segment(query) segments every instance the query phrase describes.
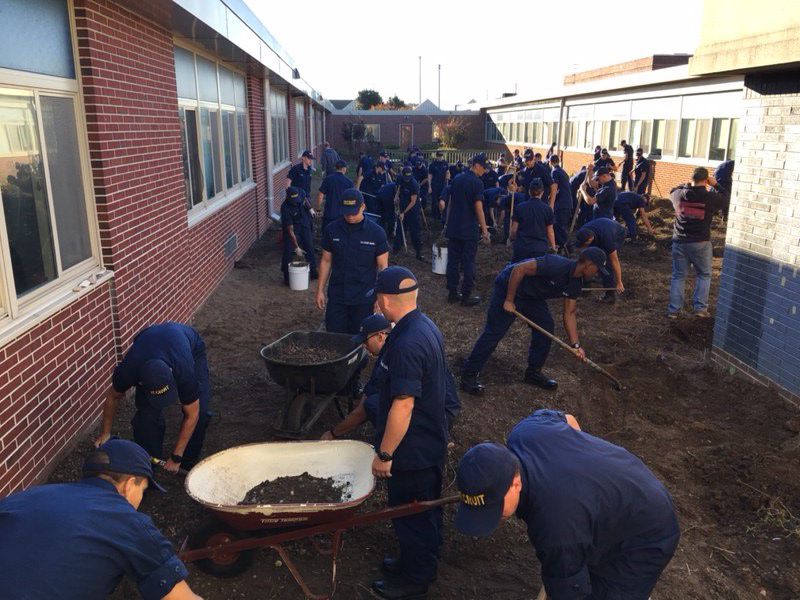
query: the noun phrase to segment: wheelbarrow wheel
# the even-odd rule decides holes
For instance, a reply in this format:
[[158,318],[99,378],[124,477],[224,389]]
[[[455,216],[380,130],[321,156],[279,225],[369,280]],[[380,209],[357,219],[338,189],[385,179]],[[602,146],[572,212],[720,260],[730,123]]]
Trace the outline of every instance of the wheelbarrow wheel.
[[[194,561],[198,568],[211,575],[222,578],[234,577],[244,572],[251,566],[253,559],[253,550],[234,552],[219,551],[208,558]],[[189,537],[188,544],[189,549],[199,549],[235,541],[245,538],[244,534],[232,530],[215,519],[208,519]]]

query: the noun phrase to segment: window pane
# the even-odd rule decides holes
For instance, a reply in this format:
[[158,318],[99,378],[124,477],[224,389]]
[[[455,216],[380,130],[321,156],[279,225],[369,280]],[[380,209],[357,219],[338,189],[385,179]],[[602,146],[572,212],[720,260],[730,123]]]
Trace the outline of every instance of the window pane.
[[709,143],[710,119],[697,120],[697,126],[695,135],[694,150],[693,157],[698,158],[706,158]]
[[234,83],[234,103],[237,108],[246,108],[247,105],[246,100],[246,89],[245,78],[239,74],[233,73]]
[[26,130],[26,134],[16,139],[21,145],[10,155],[5,154],[0,161],[0,188],[10,250],[14,281],[17,297],[56,278],[57,273],[46,188],[42,167],[42,162],[34,100],[32,96],[0,96],[0,139],[6,131]]
[[[629,121],[625,120],[620,121],[618,134],[618,138],[617,142],[622,140],[626,140],[630,145],[629,136]],[[619,150],[623,150],[620,146]]]
[[235,101],[234,92],[234,82],[233,78],[234,76],[232,72],[224,67],[220,66],[219,71],[220,102],[224,104],[234,105]]
[[669,156],[675,156],[675,146],[677,129],[678,123],[677,119],[665,120],[663,147],[662,155]]
[[92,253],[84,188],[82,184],[80,153],[78,142],[73,99],[69,98],[41,96],[43,129],[48,162],[48,172],[54,196],[53,202],[62,270],[65,270],[91,257]]
[[644,153],[650,153],[651,149],[652,121],[642,121],[642,126],[639,146],[641,147]]
[[237,113],[238,131],[239,159],[241,181],[245,181],[250,178],[250,165],[248,147],[249,149],[249,130],[247,113],[242,112]]
[[679,154],[680,157],[689,157],[693,156],[694,145],[697,121],[693,119],[682,119],[681,124]]
[[177,94],[178,98],[197,99],[196,80],[194,62],[194,56],[191,52],[175,46],[174,53],[176,77]]
[[738,119],[731,119],[730,132],[728,146],[727,159],[731,160],[735,160],[735,151],[738,134]]
[[2,23],[2,35],[0,35],[0,67],[75,79],[67,1],[61,0],[3,0],[0,4],[0,23]]
[[218,96],[216,70],[215,64],[199,56],[196,57],[197,67],[197,73],[199,88],[200,100],[214,102],[219,102]]
[[215,171],[215,188],[217,193],[221,192],[223,188],[223,173],[222,160],[220,154],[220,125],[219,112],[212,110],[210,116],[213,159]]
[[195,109],[185,109],[182,121],[183,134],[184,134],[185,173],[190,179],[190,193],[187,197],[188,208],[198,204],[202,201],[203,182],[197,131],[197,115]]
[[713,119],[711,131],[711,142],[709,154],[709,159],[723,161],[725,156],[730,129],[730,119]]
[[210,111],[203,107],[200,111],[201,123],[201,142],[203,157],[203,166],[205,185],[206,197],[210,199],[215,195],[214,172],[214,162],[212,148],[213,145],[212,141]]
[[231,188],[234,184],[234,176],[235,166],[232,162],[235,160],[234,133],[234,125],[235,113],[230,111],[224,111],[222,120],[223,136],[224,158],[226,187]]

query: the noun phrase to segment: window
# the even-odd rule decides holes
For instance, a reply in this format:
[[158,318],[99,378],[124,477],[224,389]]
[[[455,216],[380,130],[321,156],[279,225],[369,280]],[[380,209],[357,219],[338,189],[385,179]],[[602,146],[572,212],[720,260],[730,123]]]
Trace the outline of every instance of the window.
[[650,152],[656,156],[675,156],[675,141],[677,125],[678,121],[674,119],[664,120],[666,119],[658,119],[653,121]]
[[714,160],[722,161],[735,158],[735,148],[738,126],[738,119],[724,118],[726,119],[713,119],[711,129],[711,141],[710,146],[709,159]]
[[214,199],[250,179],[249,128],[246,101],[246,86],[244,76],[180,47],[175,47],[174,52],[182,141],[182,152],[187,208],[191,209]]
[[270,93],[270,107],[272,134],[273,162],[276,167],[289,160],[288,108],[287,103],[287,95],[271,88]]
[[314,113],[315,115],[315,145],[317,146],[321,145],[324,141],[324,112],[320,109],[315,109]]
[[369,142],[373,141],[378,142],[380,141],[380,124],[365,124],[365,140]]
[[683,158],[706,158],[708,151],[710,124],[710,119],[682,119],[681,123],[679,153],[679,156]]
[[306,124],[306,117],[305,102],[303,98],[295,100],[295,106],[296,128],[297,139],[298,157],[307,149]]

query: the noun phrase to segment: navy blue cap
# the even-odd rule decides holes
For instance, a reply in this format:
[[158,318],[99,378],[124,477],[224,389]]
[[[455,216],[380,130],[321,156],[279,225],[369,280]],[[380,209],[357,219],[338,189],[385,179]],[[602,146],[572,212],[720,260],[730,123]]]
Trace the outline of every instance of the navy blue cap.
[[404,175],[412,175],[412,167],[408,165],[407,165],[403,167],[401,172],[403,176]]
[[511,451],[501,444],[485,442],[472,447],[460,460],[457,470],[456,482],[461,497],[454,523],[457,529],[467,535],[481,537],[490,535],[499,525],[502,519],[505,497],[519,469],[519,461]]
[[594,236],[594,232],[590,229],[585,227],[581,229],[576,233],[576,241],[579,246],[582,246],[588,242]]
[[302,153],[302,157],[312,159],[310,160],[315,160],[315,158],[310,150],[306,150]]
[[608,271],[605,267],[607,259],[607,256],[605,251],[598,247],[590,247],[582,250],[579,256],[579,260],[587,260],[592,262],[597,265],[601,274],[607,277],[610,275]]
[[533,158],[534,154],[532,149],[528,148],[526,148],[524,152],[524,157],[529,158]]
[[[376,278],[374,288],[367,293],[368,298],[369,297],[379,294],[397,295],[418,289],[417,277],[408,269],[401,266],[391,266],[379,272]],[[407,279],[412,279],[415,283],[402,289],[401,282]]]
[[151,457],[142,447],[131,441],[115,438],[107,441],[89,455],[83,465],[83,472],[107,472],[147,477],[153,487],[163,492],[164,488],[155,481],[153,471]]
[[391,324],[381,313],[376,313],[365,318],[362,322],[358,333],[351,338],[352,342],[358,344],[363,344],[371,336],[379,332],[391,330]]
[[343,169],[347,167],[347,163],[343,160],[337,160],[335,164],[335,169]]
[[542,189],[545,187],[541,178],[534,178],[530,180],[529,188],[534,189]]
[[611,174],[611,170],[607,167],[599,167],[601,168],[597,168],[594,172],[595,177],[597,177],[601,175],[606,175]]
[[501,188],[507,188],[509,183],[514,177],[512,174],[505,174],[499,178],[499,184]]
[[145,362],[140,369],[139,374],[139,382],[145,392],[145,397],[152,406],[156,408],[164,408],[173,404],[178,400],[178,393],[171,367],[167,363],[160,359],[152,359]]
[[485,168],[488,168],[488,160],[485,153],[479,153],[474,155],[472,159],[472,165],[478,164]]
[[460,160],[459,159],[456,163],[457,168],[458,167],[462,167],[463,166],[463,162]]
[[300,197],[300,192],[299,188],[292,186],[291,186],[286,189],[286,198],[293,200],[295,200]]
[[379,153],[379,157],[388,157],[388,153],[384,151],[380,151]]
[[350,188],[343,192],[341,203],[342,209],[342,214],[346,216],[352,216],[358,214],[360,209],[364,204],[363,194],[357,188]]

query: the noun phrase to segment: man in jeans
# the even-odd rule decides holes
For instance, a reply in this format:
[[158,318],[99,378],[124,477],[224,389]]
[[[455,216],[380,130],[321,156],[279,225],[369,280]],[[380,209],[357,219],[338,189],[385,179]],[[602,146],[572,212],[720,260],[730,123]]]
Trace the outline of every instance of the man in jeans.
[[710,189],[716,182],[709,174],[707,168],[699,167],[693,172],[692,183],[680,186],[672,190],[670,198],[677,214],[674,224],[672,253],[673,269],[670,287],[668,314],[669,318],[676,318],[684,305],[684,285],[689,266],[692,266],[696,274],[696,281],[693,299],[694,316],[709,318],[708,305],[712,266],[712,247],[710,236],[712,217],[725,201],[722,195]]

